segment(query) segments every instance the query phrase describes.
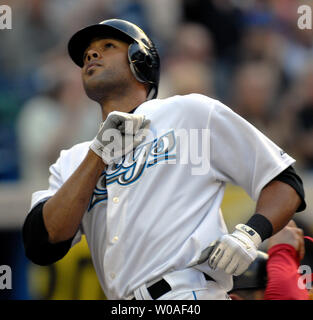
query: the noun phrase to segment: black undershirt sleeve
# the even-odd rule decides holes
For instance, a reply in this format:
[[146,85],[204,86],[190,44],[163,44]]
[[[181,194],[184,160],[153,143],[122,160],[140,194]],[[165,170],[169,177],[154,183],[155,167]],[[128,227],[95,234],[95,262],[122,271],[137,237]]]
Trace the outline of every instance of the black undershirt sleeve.
[[301,203],[296,212],[299,212],[305,210],[306,206],[305,198],[305,194],[303,186],[303,183],[301,179],[292,166],[290,166],[282,172],[271,181],[276,180],[286,183],[292,187],[293,187],[301,199]]
[[44,225],[42,208],[43,208],[45,202],[41,202],[35,207],[31,211],[27,216],[23,225],[22,232],[24,248],[26,256],[29,259],[34,263],[40,265],[48,265],[53,263],[63,258],[69,250],[71,248],[71,244],[74,237],[68,240],[53,244],[48,241],[48,233]]

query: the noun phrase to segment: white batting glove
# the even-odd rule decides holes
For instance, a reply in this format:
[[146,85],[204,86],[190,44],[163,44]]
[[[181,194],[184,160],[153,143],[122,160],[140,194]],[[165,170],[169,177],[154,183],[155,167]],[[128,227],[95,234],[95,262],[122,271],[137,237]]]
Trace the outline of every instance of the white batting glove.
[[110,113],[105,121],[101,125],[98,133],[90,145],[90,149],[103,159],[104,163],[109,165],[138,146],[145,138],[147,134],[147,130],[150,124],[150,120],[146,119],[144,115],[131,114],[122,112],[115,111]]
[[211,268],[224,270],[227,274],[231,274],[237,276],[245,272],[257,256],[257,250],[262,241],[262,240],[258,233],[247,225],[239,224],[234,228],[236,229],[233,233],[222,236],[216,243],[214,248],[209,257],[208,263]]

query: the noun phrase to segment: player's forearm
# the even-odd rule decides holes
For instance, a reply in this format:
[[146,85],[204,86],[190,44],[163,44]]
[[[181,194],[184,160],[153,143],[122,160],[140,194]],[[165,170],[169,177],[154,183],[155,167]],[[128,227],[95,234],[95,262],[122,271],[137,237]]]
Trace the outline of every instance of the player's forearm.
[[290,186],[289,185],[279,181],[273,180],[262,190],[256,206],[256,212],[264,216],[271,222],[273,229],[273,234],[274,234],[283,228],[287,224],[294,214],[298,208],[301,202],[301,199],[295,190],[295,189]]
[[89,203],[91,195],[98,180],[105,167],[105,166],[101,158],[97,156],[91,149],[84,160],[68,180],[64,184],[53,197],[46,202],[43,208],[43,217],[45,225],[49,235],[49,242],[54,243],[66,240],[74,236],[78,228],[84,213]]

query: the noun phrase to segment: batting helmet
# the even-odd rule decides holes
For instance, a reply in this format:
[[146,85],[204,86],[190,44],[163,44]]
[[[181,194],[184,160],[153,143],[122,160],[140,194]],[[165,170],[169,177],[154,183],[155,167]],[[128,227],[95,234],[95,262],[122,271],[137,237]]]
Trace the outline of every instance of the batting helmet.
[[127,21],[119,19],[111,19],[102,21],[98,24],[89,26],[80,30],[71,37],[68,44],[68,51],[71,58],[78,66],[83,67],[83,56],[84,52],[89,45],[92,39],[99,37],[113,37],[125,41],[129,43],[128,54],[128,58],[131,70],[137,80],[141,82],[149,85],[149,91],[147,100],[156,98],[158,92],[158,88],[160,75],[160,60],[157,50],[149,37],[136,25]]
[[258,251],[257,257],[252,263],[246,271],[242,274],[238,276],[234,276],[234,282],[233,289],[230,291],[232,292],[236,290],[257,289],[261,289],[266,287],[267,281],[267,275],[266,266],[268,258],[268,254],[261,251]]

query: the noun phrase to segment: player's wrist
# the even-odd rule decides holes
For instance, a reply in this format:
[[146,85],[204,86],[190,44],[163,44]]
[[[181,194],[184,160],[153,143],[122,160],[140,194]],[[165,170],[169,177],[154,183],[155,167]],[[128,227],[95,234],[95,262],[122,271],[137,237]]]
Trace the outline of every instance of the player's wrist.
[[99,169],[101,173],[105,168],[107,165],[103,160],[100,154],[99,156],[90,146],[89,150],[87,154],[87,159],[91,164],[93,166]]
[[94,139],[90,145],[90,150],[92,150],[97,156],[101,158],[102,156],[103,149],[103,145],[98,141],[97,137],[95,138]]
[[272,224],[264,215],[257,213],[256,213],[247,221],[246,225],[251,228],[256,232],[258,233],[262,240],[263,241],[268,238],[272,236],[273,232],[273,228]]

